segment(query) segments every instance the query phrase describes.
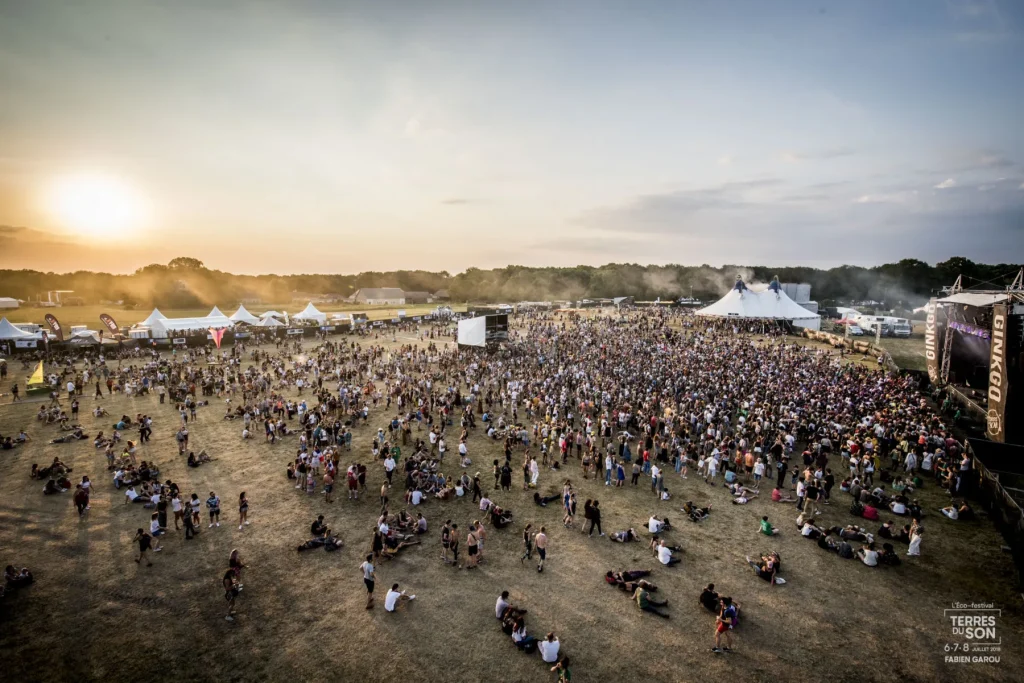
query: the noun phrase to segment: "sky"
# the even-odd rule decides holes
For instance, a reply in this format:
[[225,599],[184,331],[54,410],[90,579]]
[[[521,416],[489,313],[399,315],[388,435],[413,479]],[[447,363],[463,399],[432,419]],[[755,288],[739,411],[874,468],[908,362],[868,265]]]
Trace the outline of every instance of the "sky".
[[[986,263],[1024,260],[1024,4],[1015,0],[840,1],[720,0],[715,2],[483,1],[272,2],[105,0],[0,0],[0,267],[123,272],[178,256],[195,256],[211,267],[239,273],[351,272],[408,269],[460,271],[470,267],[599,265],[608,262],[833,266],[844,263],[871,265],[910,257],[935,262],[958,254]],[[81,215],[96,193],[68,189],[69,178],[104,185],[115,223],[100,230]]]

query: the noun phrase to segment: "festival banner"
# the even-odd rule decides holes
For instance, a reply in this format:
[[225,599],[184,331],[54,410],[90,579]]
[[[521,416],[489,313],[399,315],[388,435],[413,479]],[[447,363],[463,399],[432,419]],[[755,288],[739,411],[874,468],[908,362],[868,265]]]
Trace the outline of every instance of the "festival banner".
[[939,314],[936,298],[931,298],[927,305],[926,310],[925,347],[926,365],[929,379],[932,384],[938,385],[940,380],[940,374],[942,347],[942,337],[943,327],[939,321]]
[[209,332],[218,349],[220,349],[225,330],[224,328],[209,328]]
[[64,342],[64,337],[61,325],[54,315],[48,313],[43,318],[53,332],[56,337],[58,342]]
[[39,386],[45,384],[43,362],[41,361],[27,381],[27,386]]
[[111,316],[105,313],[100,314],[99,318],[102,322],[112,334],[117,335],[120,331],[117,324]]
[[993,308],[993,317],[990,354],[989,382],[988,387],[987,435],[990,440],[998,442],[1005,442],[1005,417],[1008,389],[1008,378],[1006,368],[1007,355],[1006,350],[1008,314],[1008,304],[995,304]]

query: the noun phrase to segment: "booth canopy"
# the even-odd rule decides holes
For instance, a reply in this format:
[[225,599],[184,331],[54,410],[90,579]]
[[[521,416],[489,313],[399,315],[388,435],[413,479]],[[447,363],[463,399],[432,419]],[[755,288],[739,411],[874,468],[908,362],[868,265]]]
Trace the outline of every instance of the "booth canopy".
[[159,320],[167,318],[155,307],[151,313],[145,320],[138,324],[139,326],[152,327],[153,323]]
[[252,314],[241,304],[238,309],[229,319],[235,322],[241,322],[251,324],[255,324],[259,323],[260,319]]
[[8,321],[6,317],[0,319],[0,340],[21,339],[37,338],[37,335],[26,332],[16,327]]
[[303,311],[293,316],[293,319],[298,320],[312,320],[323,323],[327,320],[327,315],[321,312],[310,302],[309,302]]
[[186,332],[190,331],[205,330],[212,328],[227,328],[233,326],[233,322],[222,316],[214,318],[209,317],[195,318],[163,318],[154,322],[150,329],[154,338],[166,338],[171,336],[171,332],[180,331]]
[[286,325],[273,317],[267,317],[258,323],[254,326],[267,328],[268,327],[282,327]]
[[217,306],[214,306],[210,313],[205,317],[210,318],[226,318],[225,314],[223,314]]

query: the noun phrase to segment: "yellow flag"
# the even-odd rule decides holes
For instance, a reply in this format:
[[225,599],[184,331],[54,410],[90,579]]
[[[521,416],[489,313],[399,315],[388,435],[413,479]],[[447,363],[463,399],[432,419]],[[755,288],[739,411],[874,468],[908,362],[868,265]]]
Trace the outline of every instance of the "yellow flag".
[[29,379],[27,383],[28,385],[43,384],[44,382],[43,367],[43,363],[44,362],[40,361],[38,366]]

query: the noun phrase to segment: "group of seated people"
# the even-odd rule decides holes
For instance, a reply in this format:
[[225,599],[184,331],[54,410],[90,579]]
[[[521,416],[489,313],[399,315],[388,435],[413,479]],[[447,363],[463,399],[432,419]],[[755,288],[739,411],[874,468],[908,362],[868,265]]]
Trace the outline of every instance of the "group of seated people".
[[68,415],[59,405],[50,407],[41,405],[36,415],[36,420],[48,424],[59,423],[68,419]]
[[941,509],[943,515],[952,520],[957,520],[966,521],[973,520],[975,516],[973,509],[967,504],[966,500],[962,499],[958,502],[954,499],[951,505],[945,508]]
[[[501,625],[503,632],[510,636],[515,646],[520,650],[526,653],[540,652],[543,661],[548,664],[552,664],[551,671],[563,673],[569,669],[569,659],[560,653],[560,642],[553,632],[549,632],[544,639],[539,640],[527,634],[525,623],[526,610],[516,607],[509,602],[509,591],[503,591],[497,600],[495,608],[496,617]],[[570,680],[563,675],[559,680]]]
[[94,439],[94,446],[97,448],[105,448],[121,441],[121,433],[115,429],[110,437],[105,436],[105,432],[101,430]]
[[155,463],[149,463],[143,459],[138,466],[138,467],[131,465],[115,470],[113,481],[115,488],[119,490],[124,486],[134,487],[134,486],[142,483],[144,487],[147,483],[156,481],[160,473],[159,469]]
[[659,608],[667,606],[668,600],[656,600],[649,595],[657,591],[659,587],[643,579],[651,574],[651,570],[631,570],[620,572],[608,571],[605,575],[605,581],[610,585],[618,588],[630,596],[636,602],[639,609],[667,619],[671,618],[669,614],[662,612]]
[[59,444],[70,443],[79,440],[85,440],[89,438],[84,432],[81,427],[74,427],[71,431],[59,437],[55,437],[49,441],[49,444]]
[[39,480],[55,478],[64,478],[64,475],[71,473],[73,470],[62,462],[58,457],[55,457],[49,466],[41,468],[35,462],[31,467],[30,478]]
[[[404,548],[422,543],[416,536],[426,532],[426,521],[420,513],[417,520],[412,519],[404,509],[396,515],[389,515],[386,507],[378,519],[373,542],[373,551],[383,559],[393,559]],[[418,531],[422,525],[423,531]]]
[[330,529],[324,521],[324,515],[319,515],[315,521],[311,524],[310,531],[313,537],[296,547],[299,552],[316,548],[322,547],[328,552],[332,552],[340,549],[344,546],[344,542],[338,537],[332,534]]
[[207,453],[205,449],[196,454],[192,451],[189,452],[187,460],[187,466],[195,468],[211,461],[212,459]]
[[33,582],[33,577],[30,571],[26,568],[18,569],[12,565],[8,565],[5,570],[4,578],[5,578],[4,584],[0,586],[0,598],[3,598],[6,594],[14,589],[29,585]]

